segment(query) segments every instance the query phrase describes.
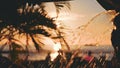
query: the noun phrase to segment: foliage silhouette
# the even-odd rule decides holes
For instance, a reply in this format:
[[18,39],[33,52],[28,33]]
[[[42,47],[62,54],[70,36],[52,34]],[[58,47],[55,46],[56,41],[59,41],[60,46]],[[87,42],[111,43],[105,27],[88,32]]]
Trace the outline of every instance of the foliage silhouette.
[[[29,41],[31,40],[34,45],[33,45],[39,53],[42,45],[45,45],[43,44],[38,44],[43,42],[36,40],[37,35],[42,35],[48,37],[49,37],[53,36],[51,31],[57,31],[57,26],[55,22],[55,18],[53,18],[49,16],[48,15],[49,11],[48,13],[45,9],[46,6],[45,5],[46,2],[53,2],[54,5],[56,10],[57,15],[56,18],[58,17],[58,13],[59,14],[61,9],[65,7],[66,8],[70,9],[70,5],[68,1],[71,1],[69,0],[23,0],[11,0],[13,1],[5,0],[1,0],[0,3],[0,43],[3,40],[7,40],[3,42],[5,43],[4,44],[0,44],[0,52],[1,52],[6,48],[4,47],[9,47],[9,50],[8,50],[10,53],[9,57],[13,62],[17,62],[18,57],[18,53],[22,48],[23,53],[24,51],[27,52],[27,56],[26,56],[25,60],[28,59],[29,53],[29,45],[31,45]],[[20,39],[21,38],[25,38],[23,39],[27,42],[25,43],[20,40]],[[15,37],[18,36],[18,38]]]
[[[35,45],[36,50],[38,50],[39,51],[41,47],[40,46],[36,41],[34,37],[35,37],[36,34],[41,34],[45,36],[50,37],[51,35],[51,33],[44,28],[46,27],[47,29],[56,30],[57,30],[57,26],[55,22],[54,18],[49,17],[48,14],[44,8],[47,7],[44,4],[44,2],[52,2],[54,3],[56,7],[57,13],[59,13],[60,8],[64,8],[62,7],[67,6],[69,7],[69,3],[66,1],[70,1],[68,0],[23,0],[25,1],[18,0],[6,1],[8,0],[4,0],[0,1],[0,10],[1,8],[0,15],[0,40],[3,40],[9,37],[10,38],[9,41],[11,42],[16,42],[14,41],[10,41],[10,40],[15,39],[16,34],[17,35],[21,36],[19,35],[26,35],[27,38],[26,43],[26,49],[28,44],[29,46],[29,39],[30,37],[32,41]],[[38,7],[35,7],[36,6]]]

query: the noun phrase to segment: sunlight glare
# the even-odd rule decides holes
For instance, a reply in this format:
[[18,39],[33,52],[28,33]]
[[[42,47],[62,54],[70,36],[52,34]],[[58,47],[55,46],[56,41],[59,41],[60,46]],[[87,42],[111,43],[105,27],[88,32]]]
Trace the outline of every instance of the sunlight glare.
[[56,52],[54,52],[50,54],[51,58],[51,61],[55,61],[54,60],[58,55],[60,53]]

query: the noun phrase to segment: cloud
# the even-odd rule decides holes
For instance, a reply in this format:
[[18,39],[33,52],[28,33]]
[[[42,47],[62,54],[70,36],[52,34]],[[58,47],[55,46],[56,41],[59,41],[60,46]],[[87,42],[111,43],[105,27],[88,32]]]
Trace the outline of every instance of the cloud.
[[58,20],[81,20],[87,16],[80,14],[73,13],[69,14],[68,14],[61,13],[58,18]]

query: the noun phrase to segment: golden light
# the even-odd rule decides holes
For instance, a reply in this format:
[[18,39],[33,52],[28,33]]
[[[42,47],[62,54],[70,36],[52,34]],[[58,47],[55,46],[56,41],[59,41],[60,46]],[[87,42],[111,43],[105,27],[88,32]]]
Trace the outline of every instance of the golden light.
[[50,54],[51,58],[51,61],[55,61],[53,60],[59,55],[58,51],[61,49],[61,45],[60,42],[57,42],[53,47],[53,48],[55,52],[53,52]]
[[56,52],[54,52],[50,54],[51,60],[51,61],[55,61],[54,60],[58,55],[60,53]]
[[54,46],[54,48],[53,46],[54,51],[59,51],[61,49],[61,45],[60,42],[57,42]]

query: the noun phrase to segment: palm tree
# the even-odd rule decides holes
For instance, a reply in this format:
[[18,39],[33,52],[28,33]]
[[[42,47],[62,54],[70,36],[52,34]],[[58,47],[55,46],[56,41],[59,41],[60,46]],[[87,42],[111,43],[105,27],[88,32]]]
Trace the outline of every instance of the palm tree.
[[[57,15],[56,19],[57,18],[59,13],[60,9],[66,6],[69,8],[71,8],[68,6],[70,6],[68,2],[70,0],[43,0],[45,1],[41,0],[42,1],[38,0],[33,0],[35,1],[29,0],[22,1],[12,0],[13,1],[2,0],[0,3],[0,10],[1,8],[0,15],[0,41],[4,40],[8,40],[4,42],[5,43],[1,45],[1,50],[5,48],[4,47],[6,44],[10,46],[9,49],[10,51],[13,50],[15,51],[16,47],[14,48],[13,46],[14,44],[20,46],[20,45],[24,45],[26,46],[26,50],[29,51],[28,49],[28,45],[30,45],[29,41],[32,40],[37,51],[41,51],[40,50],[42,44],[43,46],[44,44],[38,40],[36,40],[37,35],[41,34],[48,37],[51,37],[52,32],[51,34],[49,31],[55,31],[57,30],[57,26],[53,17],[52,19],[49,15],[48,17],[48,12],[44,9],[45,7],[44,2],[53,2],[56,7]],[[16,39],[16,35],[17,36],[19,37],[24,36],[25,40],[26,40],[26,44],[25,44],[18,39]],[[4,6],[5,4],[9,6]],[[40,44],[38,43],[41,43],[41,45]],[[24,49],[23,47],[22,49]]]

